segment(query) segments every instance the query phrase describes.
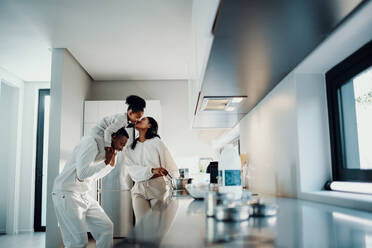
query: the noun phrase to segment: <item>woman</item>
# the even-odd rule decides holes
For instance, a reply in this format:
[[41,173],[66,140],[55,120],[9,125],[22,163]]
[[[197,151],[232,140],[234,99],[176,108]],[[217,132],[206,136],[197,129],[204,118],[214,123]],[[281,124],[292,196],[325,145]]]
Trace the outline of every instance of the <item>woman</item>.
[[134,187],[132,189],[132,202],[136,220],[137,224],[149,209],[155,205],[157,201],[162,199],[167,192],[167,186],[165,176],[169,175],[174,178],[179,177],[178,169],[169,151],[158,135],[158,123],[151,117],[145,117],[134,126],[139,131],[139,137],[135,139],[131,146],[126,148],[125,153],[125,166],[131,178],[135,183]]

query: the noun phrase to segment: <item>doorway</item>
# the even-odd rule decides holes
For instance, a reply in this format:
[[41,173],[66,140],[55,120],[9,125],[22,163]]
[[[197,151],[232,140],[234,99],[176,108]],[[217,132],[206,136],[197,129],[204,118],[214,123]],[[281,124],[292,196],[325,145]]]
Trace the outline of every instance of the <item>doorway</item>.
[[16,175],[17,153],[18,149],[17,145],[18,131],[18,117],[19,95],[19,89],[1,81],[0,84],[0,114],[1,118],[0,125],[0,186],[0,233],[14,233],[16,229],[17,219],[17,191],[16,186],[17,184]]
[[34,220],[34,231],[39,232],[45,232],[46,222],[46,210],[47,188],[47,180],[48,158],[48,147],[49,125],[50,99],[50,89],[39,89],[38,106],[37,130],[36,149],[35,184],[35,197]]

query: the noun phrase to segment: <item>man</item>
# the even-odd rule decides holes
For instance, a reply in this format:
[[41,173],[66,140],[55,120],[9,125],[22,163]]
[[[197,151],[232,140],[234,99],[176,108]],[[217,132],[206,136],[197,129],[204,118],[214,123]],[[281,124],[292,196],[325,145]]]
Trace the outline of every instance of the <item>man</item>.
[[112,148],[105,152],[105,148],[104,140],[100,137],[86,136],[82,138],[79,144],[75,147],[66,164],[63,170],[55,179],[52,197],[63,240],[65,247],[85,247],[88,242],[87,231],[90,231],[96,241],[96,247],[101,248],[112,247],[113,231],[113,226],[112,222],[95,199],[88,194],[92,182],[107,175],[115,166],[116,151],[122,151],[128,140],[128,133],[122,128],[112,135]]

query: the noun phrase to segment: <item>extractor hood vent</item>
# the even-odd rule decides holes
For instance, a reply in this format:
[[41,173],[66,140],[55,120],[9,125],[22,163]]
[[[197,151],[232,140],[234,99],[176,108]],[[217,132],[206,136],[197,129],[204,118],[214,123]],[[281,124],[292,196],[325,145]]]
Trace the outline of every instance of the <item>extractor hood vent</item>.
[[[345,18],[354,18],[362,12],[371,1],[361,0],[341,0],[335,1],[313,0],[309,1],[303,0],[294,1],[290,0],[275,1],[271,0],[254,1],[244,0],[221,0],[213,31],[214,35],[213,42],[205,69],[202,74],[200,92],[194,111],[193,127],[202,129],[215,128],[232,128],[267,95],[298,65],[318,47],[335,29],[339,28]],[[243,96],[249,94],[249,99],[247,98],[236,106],[228,96]]]
[[203,99],[201,111],[233,111],[237,109],[237,108],[240,104],[246,97],[247,96],[236,96],[238,97],[233,96],[235,97],[204,97]]

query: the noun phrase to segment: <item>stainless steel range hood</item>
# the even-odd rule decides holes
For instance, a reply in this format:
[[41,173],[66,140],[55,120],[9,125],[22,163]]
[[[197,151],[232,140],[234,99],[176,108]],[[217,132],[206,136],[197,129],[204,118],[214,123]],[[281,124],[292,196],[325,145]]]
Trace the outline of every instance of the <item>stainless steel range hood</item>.
[[[357,7],[367,1],[357,0],[261,0],[226,0],[221,3],[216,19],[215,36],[196,109],[193,124],[193,128],[229,128],[234,126],[272,89],[308,55],[349,15],[353,12],[357,12]],[[209,111],[202,107],[206,99],[241,97],[247,97],[232,111]]]

